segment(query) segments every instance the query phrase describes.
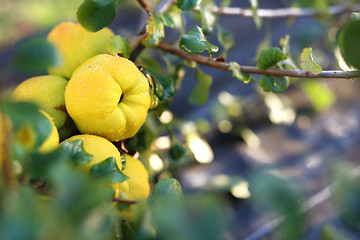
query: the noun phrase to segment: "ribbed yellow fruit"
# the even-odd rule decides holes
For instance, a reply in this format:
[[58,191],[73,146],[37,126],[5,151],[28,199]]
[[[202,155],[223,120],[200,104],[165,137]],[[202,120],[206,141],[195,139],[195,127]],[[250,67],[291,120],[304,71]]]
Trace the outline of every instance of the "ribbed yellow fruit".
[[63,22],[53,28],[49,33],[47,37],[47,40],[54,45],[59,54],[60,60],[60,64],[48,68],[49,74],[61,76],[69,79],[76,68],[86,60],[96,55],[103,53],[108,53],[105,47],[107,42],[114,34],[109,28],[105,28],[97,32],[90,32],[83,28],[80,24],[76,24],[71,22]]
[[70,79],[65,91],[65,104],[68,112],[74,121],[80,132],[90,134],[99,135],[111,141],[117,141],[132,137],[138,131],[145,121],[150,104],[149,84],[146,78],[138,69],[133,62],[125,58],[102,54],[89,59],[77,68]]

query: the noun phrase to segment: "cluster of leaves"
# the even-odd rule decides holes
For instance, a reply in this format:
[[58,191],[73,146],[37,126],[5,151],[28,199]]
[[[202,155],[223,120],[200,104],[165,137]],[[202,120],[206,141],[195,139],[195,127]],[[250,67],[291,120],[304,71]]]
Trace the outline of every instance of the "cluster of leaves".
[[[168,178],[158,182],[148,199],[134,203],[130,201],[119,202],[114,205],[112,201],[115,192],[105,184],[121,182],[128,178],[117,168],[114,158],[110,158],[92,167],[89,176],[76,168],[81,165],[88,163],[92,157],[84,150],[81,140],[63,143],[53,151],[46,153],[41,153],[37,151],[38,146],[50,135],[51,129],[46,118],[42,118],[37,106],[31,103],[15,102],[1,102],[2,121],[2,126],[8,132],[6,142],[1,154],[2,168],[0,175],[0,239],[160,239],[205,239],[202,234],[206,232],[210,236],[221,236],[227,227],[225,211],[218,196],[212,194],[200,195],[191,195],[184,198],[180,184],[176,179]],[[31,141],[25,141],[17,136],[25,126],[31,133]],[[131,222],[120,213],[124,209],[133,212]],[[211,232],[207,229],[209,225],[213,226]],[[169,237],[176,233],[177,238]],[[8,162],[13,166],[9,168]]]

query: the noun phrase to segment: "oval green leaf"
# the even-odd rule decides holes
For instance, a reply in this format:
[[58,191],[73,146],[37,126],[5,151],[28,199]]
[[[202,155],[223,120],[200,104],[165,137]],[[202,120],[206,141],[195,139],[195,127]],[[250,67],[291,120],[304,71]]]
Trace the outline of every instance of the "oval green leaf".
[[77,14],[77,18],[79,22],[83,27],[89,31],[96,32],[107,26],[112,22],[115,17],[116,13],[116,0],[85,0],[78,9]]
[[262,50],[257,57],[257,67],[262,70],[266,70],[281,61],[287,59],[287,56],[278,48],[275,47],[264,50]]
[[218,51],[218,47],[208,42],[199,26],[196,26],[186,34],[182,36],[179,43],[179,47],[186,52],[198,54],[203,52],[203,51],[207,50],[209,54],[212,54],[217,52]]

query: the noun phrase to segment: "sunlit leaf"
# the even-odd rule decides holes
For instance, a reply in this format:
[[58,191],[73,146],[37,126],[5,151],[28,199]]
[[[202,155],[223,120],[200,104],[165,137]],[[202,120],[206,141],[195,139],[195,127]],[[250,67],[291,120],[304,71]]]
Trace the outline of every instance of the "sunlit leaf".
[[195,86],[190,95],[189,99],[189,103],[193,104],[194,105],[201,105],[205,104],[208,98],[212,82],[212,76],[204,73],[198,67],[196,72],[195,77],[198,81],[197,85]]
[[171,15],[168,13],[160,13],[160,17],[164,25],[171,28],[175,28],[176,26],[173,18],[172,15]]
[[109,183],[120,183],[128,179],[128,178],[119,168],[114,157],[110,157],[105,160],[91,167],[90,176],[97,179],[102,179]]
[[230,62],[229,64],[229,68],[232,72],[233,76],[234,77],[239,80],[245,83],[249,83],[253,81],[249,74],[245,74],[241,72],[239,63],[234,62]]
[[115,17],[116,13],[116,0],[85,0],[78,9],[77,14],[77,18],[79,22],[83,27],[89,31],[96,32],[107,26],[112,22]]
[[185,11],[191,10],[192,9],[198,6],[201,2],[201,0],[177,0],[177,3],[176,3],[178,7]]
[[289,86],[289,82],[288,78],[284,77],[271,76],[263,75],[260,79],[260,80],[259,84],[262,88],[264,92],[271,92],[278,93],[282,92],[288,88]]
[[42,74],[46,73],[48,67],[53,66],[59,63],[59,59],[58,54],[54,46],[50,43],[46,41],[45,37],[33,36],[25,39],[18,43],[17,47],[15,48],[14,61],[14,67],[20,71],[31,73]]
[[302,53],[301,54],[301,62],[300,66],[302,69],[312,73],[316,75],[322,72],[322,69],[320,65],[315,62],[312,55],[312,48],[304,48]]
[[222,0],[220,4],[221,7],[227,7],[231,5],[232,1],[233,0]]
[[146,26],[146,33],[148,34],[146,38],[142,41],[142,44],[147,47],[155,47],[161,42],[165,35],[164,23],[163,22],[161,18],[156,15],[152,13],[149,17]]
[[214,25],[215,25],[217,19],[216,15],[212,12],[214,5],[213,1],[209,0],[202,0],[202,1],[200,5],[200,10],[201,24],[203,32],[207,35],[212,33],[214,29]]
[[351,21],[351,20],[346,23],[340,28],[337,40],[337,43],[340,49],[343,58],[348,66],[358,69],[360,69],[360,59],[359,55],[360,51],[360,21]]
[[257,64],[258,68],[262,70],[266,70],[281,61],[286,59],[287,58],[285,54],[278,48],[273,47],[262,51],[259,53],[256,60],[257,60]]
[[258,29],[261,28],[262,22],[261,18],[259,17],[257,13],[258,7],[258,0],[249,0],[249,1],[251,5],[251,9],[253,14],[253,18],[256,26]]
[[290,44],[290,36],[288,35],[286,35],[282,38],[281,38],[279,43],[280,47],[285,55],[287,56],[287,59],[284,60],[279,63],[282,68],[289,69],[294,69],[292,70],[298,69],[298,68],[291,57]]
[[217,52],[218,51],[218,47],[214,45],[209,43],[205,37],[200,27],[196,26],[185,35],[181,36],[180,42],[179,43],[179,47],[185,51],[191,53],[199,54],[206,50],[207,50],[209,54],[212,54]]
[[336,98],[336,96],[334,92],[322,82],[320,82],[317,80],[309,80],[302,82],[301,86],[314,107],[317,111],[323,111],[329,108],[335,102]]
[[127,43],[126,39],[121,37],[122,36],[115,36],[108,40],[105,46],[106,49],[110,54],[115,55],[120,53],[124,55],[125,58],[129,58],[131,53],[130,45]]

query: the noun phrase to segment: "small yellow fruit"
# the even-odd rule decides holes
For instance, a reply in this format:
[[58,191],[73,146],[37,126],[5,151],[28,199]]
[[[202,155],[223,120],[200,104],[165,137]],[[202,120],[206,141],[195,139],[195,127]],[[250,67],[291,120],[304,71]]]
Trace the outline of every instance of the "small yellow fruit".
[[58,65],[50,67],[48,69],[49,74],[61,76],[69,79],[76,68],[86,60],[96,55],[108,52],[105,47],[107,42],[114,34],[109,28],[105,28],[97,32],[90,32],[83,28],[80,24],[76,24],[71,22],[64,22],[54,27],[47,36],[47,40],[55,46],[60,56],[61,63]]
[[52,127],[52,129],[50,135],[40,146],[38,150],[39,152],[44,153],[49,152],[55,149],[59,144],[59,136],[58,131],[55,125],[53,120],[50,115],[45,112],[41,110],[39,111],[48,118],[51,123]]
[[[119,169],[122,169],[121,157],[119,152],[117,148],[110,142],[106,139],[95,135],[84,134],[82,135],[77,135],[70,138],[66,140],[71,142],[77,140],[82,140],[84,149],[87,153],[93,155],[92,159],[89,163],[78,166],[87,173],[90,173],[92,166],[100,163],[110,157],[115,157],[117,165]],[[128,194],[129,190],[129,184],[125,181],[121,183],[114,183],[109,185],[114,189],[115,193],[115,197],[121,197],[122,194]]]
[[25,101],[35,103],[42,109],[50,115],[59,131],[61,138],[66,138],[72,133],[75,128],[74,124],[68,115],[66,111],[65,104],[65,98],[64,96],[65,88],[68,83],[68,81],[62,77],[49,75],[45,75],[43,76],[39,76],[27,79],[17,86],[13,91],[12,96],[15,101]]
[[84,149],[87,153],[93,155],[92,160],[88,163],[79,166],[87,172],[90,172],[92,166],[102,162],[110,157],[114,157],[120,170],[122,166],[120,154],[118,150],[111,142],[104,138],[99,136],[86,134],[76,135],[71,137],[66,140],[72,142],[76,140],[82,140]]
[[126,159],[125,164],[124,174],[128,176],[130,178],[127,181],[129,185],[129,192],[128,196],[129,198],[134,200],[145,199],[147,198],[150,192],[149,178],[148,173],[145,167],[140,160],[137,159],[127,154],[125,156]]
[[133,62],[125,58],[112,56],[106,54],[102,54],[89,59],[76,69],[68,83],[65,92],[65,102],[68,113],[74,121],[80,132],[85,133],[99,135],[111,141],[117,141],[132,137],[138,131],[145,121],[150,104],[149,84],[146,78],[138,69]]

